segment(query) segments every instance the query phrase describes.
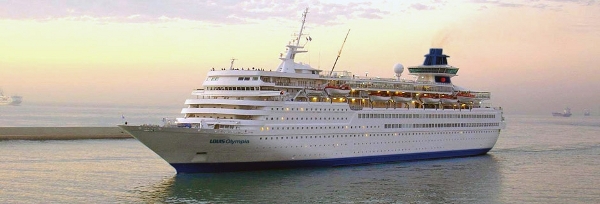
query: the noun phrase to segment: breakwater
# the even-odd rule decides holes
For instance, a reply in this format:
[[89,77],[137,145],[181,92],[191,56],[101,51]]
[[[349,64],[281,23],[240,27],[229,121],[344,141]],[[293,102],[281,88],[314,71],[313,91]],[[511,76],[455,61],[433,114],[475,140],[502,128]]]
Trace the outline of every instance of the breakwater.
[[132,136],[118,127],[0,127],[0,140],[65,140],[88,139],[121,139],[132,138]]

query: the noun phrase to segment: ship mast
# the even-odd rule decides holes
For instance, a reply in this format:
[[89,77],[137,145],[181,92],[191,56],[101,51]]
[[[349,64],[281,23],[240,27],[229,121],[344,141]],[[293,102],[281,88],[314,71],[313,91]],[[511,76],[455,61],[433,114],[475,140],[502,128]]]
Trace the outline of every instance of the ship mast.
[[308,8],[306,8],[302,15],[302,22],[300,30],[297,38],[296,39],[296,45],[294,46],[298,47],[299,45],[300,40],[302,35],[305,23],[306,17],[308,12]]
[[293,38],[295,42],[290,43],[285,47],[287,47],[287,51],[284,57],[283,55],[278,59],[282,60],[281,64],[278,66],[277,71],[280,72],[294,73],[297,65],[294,61],[295,57],[295,55],[299,53],[304,53],[308,51],[302,50],[297,50],[305,47],[301,46],[300,45],[300,41],[303,34],[304,27],[308,11],[308,7],[302,14],[302,22],[300,30],[297,37]]
[[338,60],[341,55],[342,50],[348,36],[350,31],[350,29],[349,29],[341,47],[339,51],[335,61],[332,68],[330,73],[329,74],[330,78],[332,74],[336,64]]

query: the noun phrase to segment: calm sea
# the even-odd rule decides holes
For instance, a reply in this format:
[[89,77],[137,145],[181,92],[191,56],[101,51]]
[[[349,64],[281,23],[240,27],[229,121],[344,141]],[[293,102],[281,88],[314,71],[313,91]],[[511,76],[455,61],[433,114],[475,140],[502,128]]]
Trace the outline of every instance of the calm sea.
[[[114,140],[33,141],[0,141],[0,203],[235,203],[239,202],[252,203],[600,203],[600,116],[561,118],[546,115],[538,116],[506,115],[507,127],[502,133],[495,147],[487,155],[474,157],[406,162],[331,168],[320,168],[213,174],[176,175],[174,169],[134,139]],[[23,105],[19,107],[0,107],[0,121],[3,126],[107,126],[122,122],[122,116],[135,123],[160,123],[162,118],[179,112],[179,108],[165,109],[148,107],[127,109],[116,107],[54,106],[51,110]],[[22,115],[17,114],[16,108],[22,108]]]
[[144,106],[122,105],[109,105],[105,104],[101,105],[77,104],[32,104],[24,102],[21,106],[12,106],[8,105],[0,106],[0,127],[105,127],[114,126],[127,122],[131,124],[162,124],[162,119],[180,117],[184,115],[180,113],[183,106],[183,101],[180,105],[170,106]]

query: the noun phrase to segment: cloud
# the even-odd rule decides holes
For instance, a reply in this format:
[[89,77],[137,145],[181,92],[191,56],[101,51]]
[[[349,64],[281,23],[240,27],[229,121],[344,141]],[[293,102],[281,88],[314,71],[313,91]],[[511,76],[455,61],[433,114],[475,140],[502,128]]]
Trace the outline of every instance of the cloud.
[[527,1],[515,0],[511,1],[493,0],[471,0],[472,3],[482,4],[483,5],[488,5],[481,8],[489,8],[486,6],[510,7],[511,8],[525,7],[529,7],[541,9],[560,10],[566,4],[576,4],[586,6],[592,6],[596,4],[595,0],[533,0]]
[[299,13],[310,6],[311,17],[316,14],[320,24],[334,24],[340,19],[352,19],[357,18],[376,19],[390,13],[373,7],[370,2],[352,3],[322,3],[318,1],[299,1],[292,3],[286,1],[266,0],[226,0],[222,1],[210,0],[195,0],[187,1],[181,0],[159,1],[140,1],[136,0],[102,1],[58,0],[8,0],[0,5],[0,19],[28,20],[42,20],[63,19],[108,21],[132,23],[151,22],[158,22],[172,20],[182,20],[199,21],[220,24],[236,24],[247,23],[255,20],[274,19],[297,19]]
[[433,10],[436,8],[432,6],[428,6],[420,3],[414,3],[416,4],[411,4],[411,6],[410,7],[417,10]]

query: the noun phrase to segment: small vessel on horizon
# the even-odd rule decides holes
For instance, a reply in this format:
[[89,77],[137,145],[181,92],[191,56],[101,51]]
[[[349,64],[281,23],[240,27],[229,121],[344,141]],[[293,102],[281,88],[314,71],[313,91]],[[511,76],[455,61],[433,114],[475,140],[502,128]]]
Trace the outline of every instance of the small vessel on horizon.
[[22,102],[22,96],[14,95],[12,96],[11,97],[12,101],[11,101],[10,105],[14,105],[16,106],[21,104]]
[[552,114],[553,116],[562,117],[570,117],[572,114],[569,107],[566,108],[562,111],[564,112],[553,112]]
[[0,88],[0,105],[19,105],[22,101],[22,96],[15,95],[11,96],[8,96],[4,95],[3,91]]

